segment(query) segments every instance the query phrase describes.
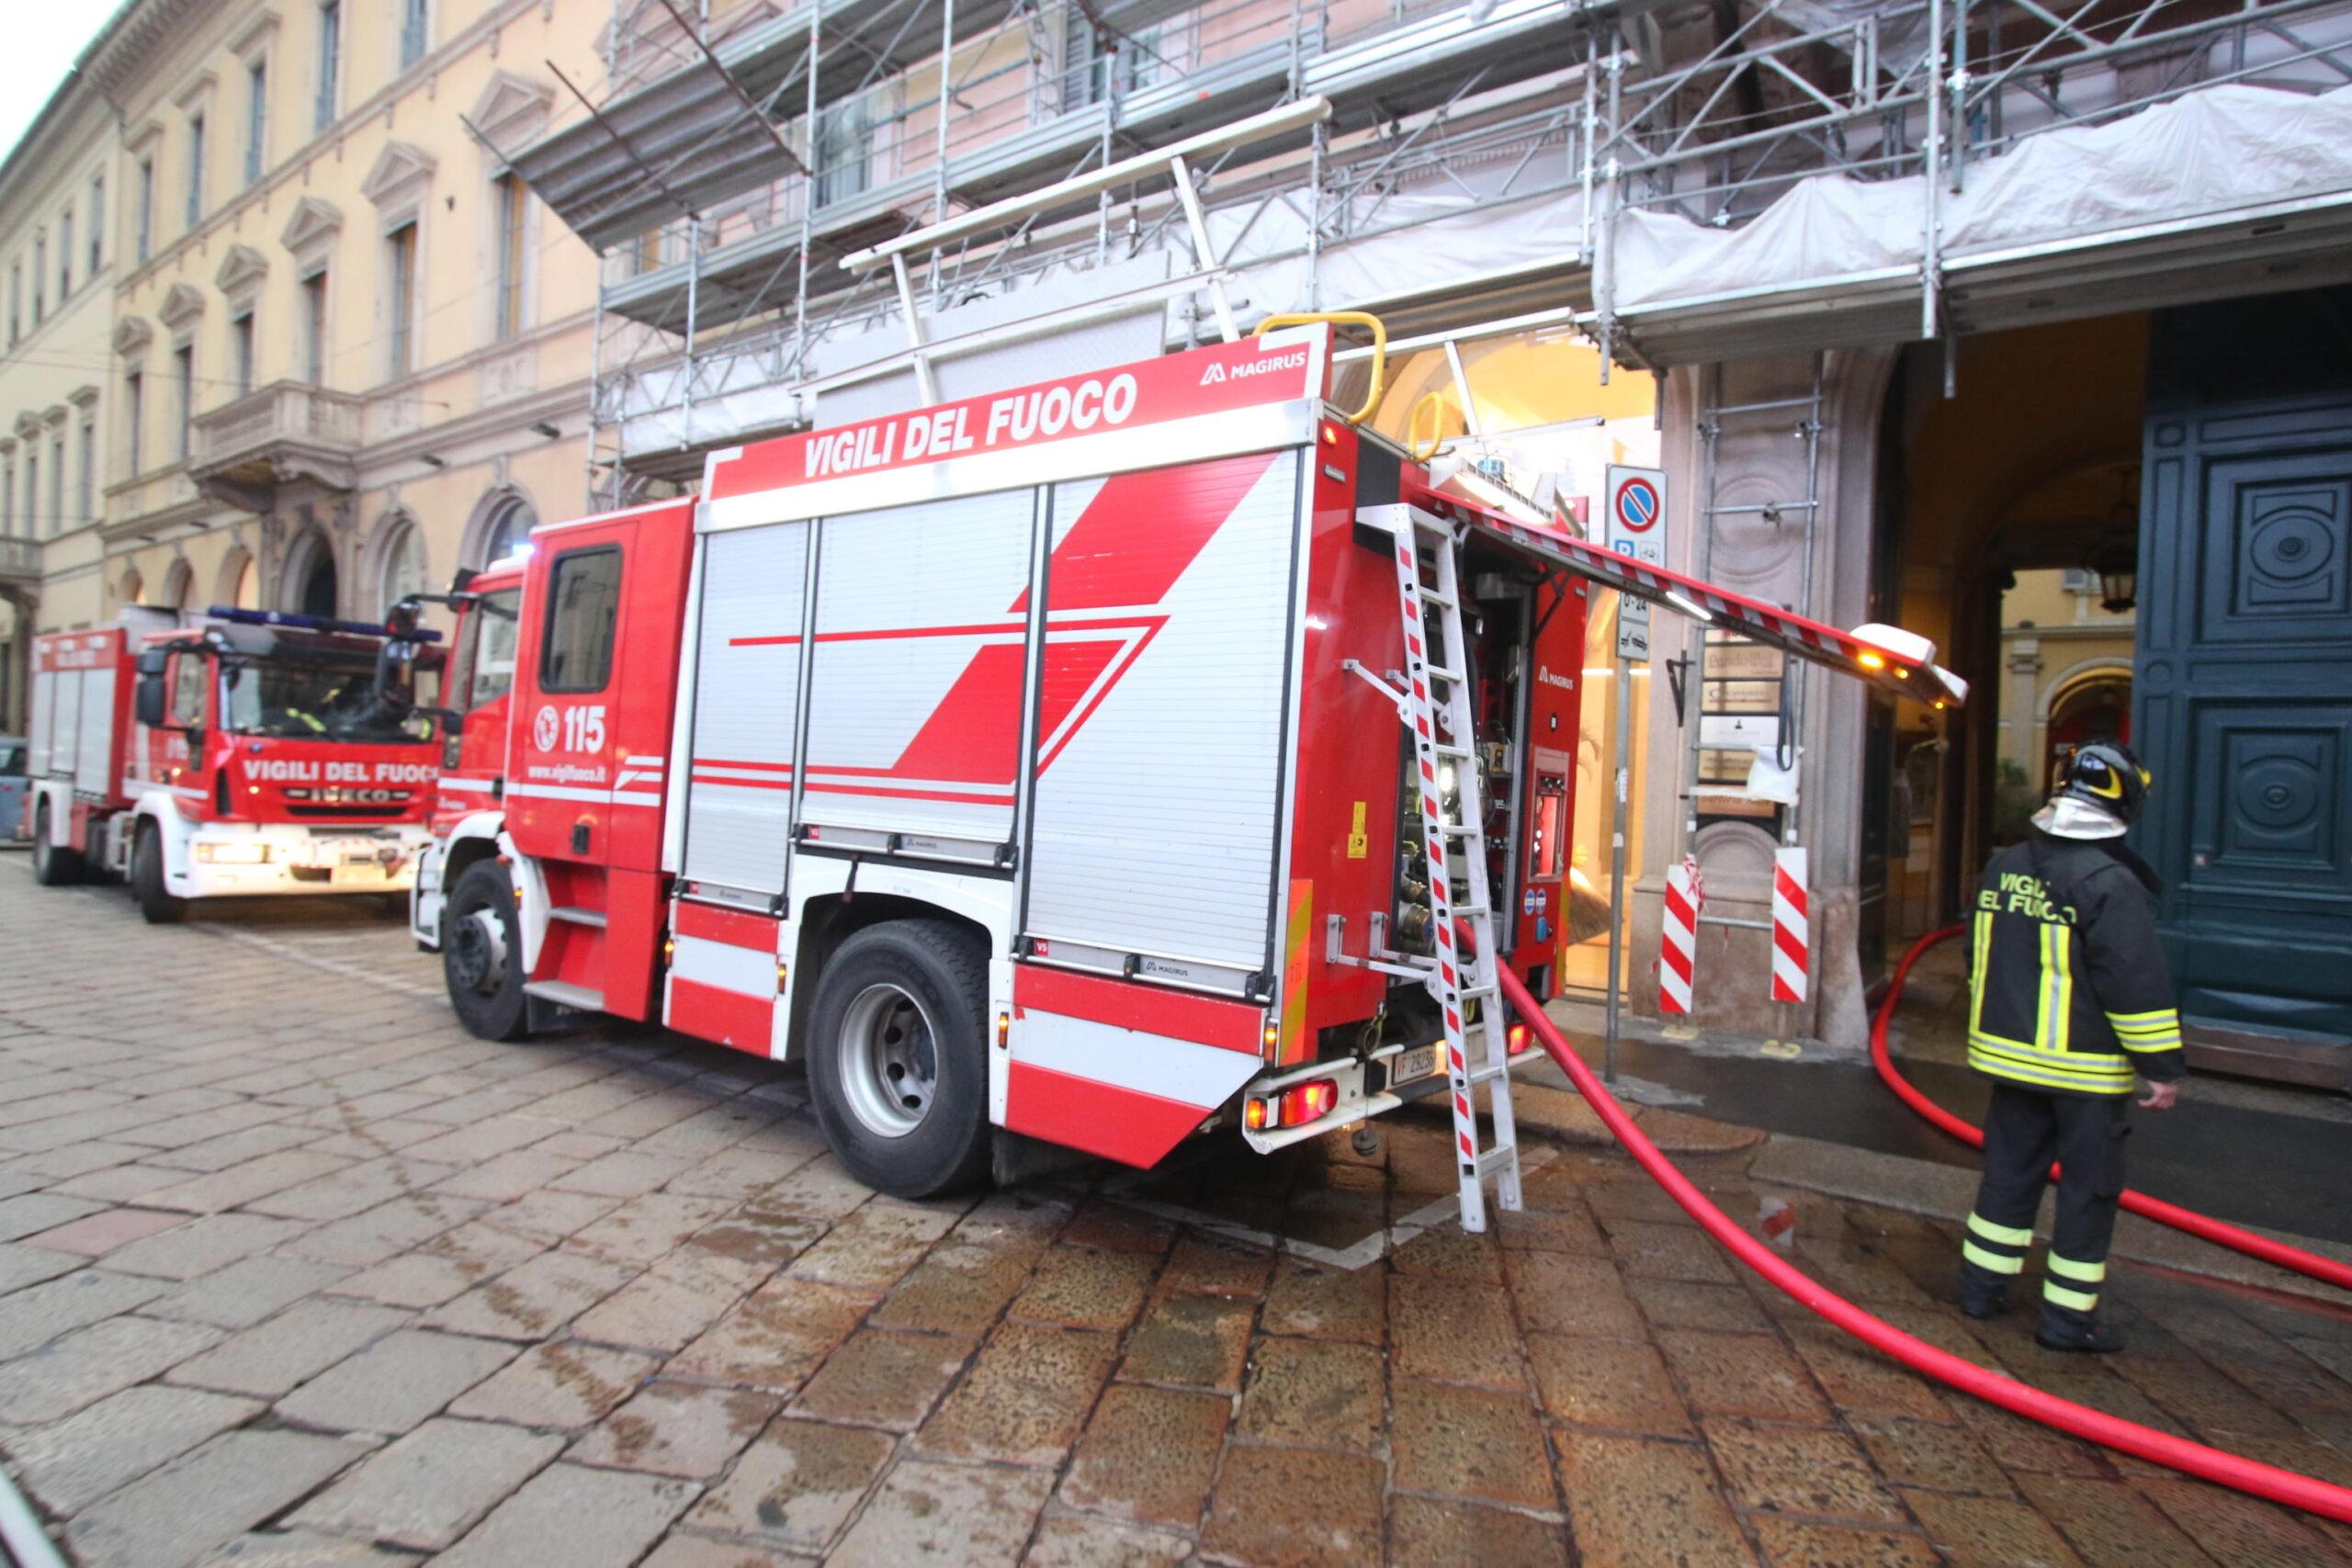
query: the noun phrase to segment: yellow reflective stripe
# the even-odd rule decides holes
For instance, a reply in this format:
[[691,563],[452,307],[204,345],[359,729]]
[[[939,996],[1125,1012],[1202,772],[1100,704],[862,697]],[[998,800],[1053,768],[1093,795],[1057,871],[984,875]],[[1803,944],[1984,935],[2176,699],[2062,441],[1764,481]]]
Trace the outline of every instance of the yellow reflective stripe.
[[2062,1075],[2104,1080],[2128,1079],[2134,1075],[2127,1059],[2119,1054],[2049,1053],[1984,1034],[1971,1038],[1971,1051],[2013,1060],[2024,1066]]
[[1983,1006],[1986,985],[1992,917],[1989,912],[1980,911],[1975,915],[1973,940],[1972,999],[1970,1024],[1972,1034],[1981,1030]]
[[1995,1224],[1972,1212],[1966,1221],[1967,1228],[1987,1240],[2004,1245],[2022,1247],[2030,1247],[2032,1239],[2032,1230],[2008,1227]]
[[2177,1027],[2178,1020],[2177,1010],[2174,1008],[2165,1008],[2140,1013],[2108,1013],[2109,1020],[2119,1030],[2129,1028],[2163,1024]]
[[2030,1068],[1991,1058],[1980,1059],[1973,1052],[1968,1064],[1974,1069],[2030,1087],[2062,1089],[2073,1092],[2122,1096],[2132,1092],[2132,1083],[2130,1077],[2118,1080],[2071,1078],[2061,1075],[2041,1073]]
[[2081,1292],[2060,1286],[2052,1280],[2045,1279],[2043,1292],[2045,1300],[2052,1303],[2079,1312],[2091,1313],[2097,1309],[2098,1299],[2098,1294]]
[[2007,1275],[2022,1274],[2025,1260],[2021,1258],[2002,1256],[1979,1247],[1973,1242],[1963,1240],[1962,1251],[1966,1260],[1991,1272]]
[[2180,1036],[2175,1035],[2165,1039],[2141,1041],[2127,1039],[2122,1042],[2126,1052],[2148,1054],[2181,1049],[2184,1045]]
[[2069,928],[2046,922],[2039,928],[2042,985],[2041,1012],[2034,1045],[2042,1050],[2065,1051],[2070,1032],[2071,980]]
[[2047,1255],[2046,1265],[2051,1274],[2086,1284],[2098,1284],[2106,1277],[2107,1266],[2104,1260],[2093,1263],[2075,1262],[2053,1252]]

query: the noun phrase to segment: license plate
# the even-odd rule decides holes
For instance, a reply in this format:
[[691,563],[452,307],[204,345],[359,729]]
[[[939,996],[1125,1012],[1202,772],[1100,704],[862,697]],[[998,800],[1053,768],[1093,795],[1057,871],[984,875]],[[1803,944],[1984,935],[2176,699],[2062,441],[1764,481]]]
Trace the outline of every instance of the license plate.
[[1404,1051],[1391,1060],[1390,1086],[1394,1088],[1434,1074],[1440,1070],[1442,1044],[1432,1043]]
[[332,870],[332,881],[335,883],[379,883],[383,876],[382,868],[371,857],[364,859],[348,859]]

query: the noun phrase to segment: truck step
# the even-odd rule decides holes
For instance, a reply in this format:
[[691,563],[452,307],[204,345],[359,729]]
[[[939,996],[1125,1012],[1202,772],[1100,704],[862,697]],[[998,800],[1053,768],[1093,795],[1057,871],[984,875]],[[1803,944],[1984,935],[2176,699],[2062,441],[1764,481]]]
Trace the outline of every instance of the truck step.
[[556,906],[549,908],[549,919],[599,929],[605,928],[607,923],[606,912],[581,907]]
[[574,984],[557,980],[527,981],[523,987],[526,995],[581,1011],[603,1011],[604,1002],[602,992]]

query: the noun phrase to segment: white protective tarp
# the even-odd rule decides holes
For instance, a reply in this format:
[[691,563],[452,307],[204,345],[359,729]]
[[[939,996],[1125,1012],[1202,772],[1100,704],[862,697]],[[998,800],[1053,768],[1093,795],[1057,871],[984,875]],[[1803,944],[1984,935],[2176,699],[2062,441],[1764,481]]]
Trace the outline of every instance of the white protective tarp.
[[[1948,267],[1975,254],[2352,188],[2352,85],[2314,96],[2240,84],[2208,88],[2106,124],[2053,130],[2027,139],[2004,156],[1969,164],[1965,190],[1944,199],[1942,256]],[[1921,176],[1870,184],[1827,174],[1801,181],[1757,219],[1737,230],[1719,230],[1675,216],[1631,209],[1621,216],[1615,240],[1616,300],[1620,311],[1747,290],[1828,282],[1890,267],[1917,267],[1922,262],[1926,189]]]

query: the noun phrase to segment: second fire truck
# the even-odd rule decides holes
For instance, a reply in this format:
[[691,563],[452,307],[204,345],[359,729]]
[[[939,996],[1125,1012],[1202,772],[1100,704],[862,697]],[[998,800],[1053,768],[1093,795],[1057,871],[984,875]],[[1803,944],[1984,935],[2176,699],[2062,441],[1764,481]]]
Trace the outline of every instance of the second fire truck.
[[424,820],[435,767],[429,719],[413,702],[417,665],[436,656],[412,624],[389,626],[219,607],[193,617],[131,606],[115,626],[45,635],[35,639],[28,762],[31,846],[37,880],[50,886],[98,875],[125,879],[149,921],[176,920],[191,900],[292,893],[404,895],[427,837]]
[[1454,1100],[1465,1224],[1519,1198],[1498,964],[1549,994],[1563,932],[1587,609],[1600,586],[1667,603],[1898,693],[1958,696],[1922,639],[1883,626],[1849,633],[1598,549],[1557,527],[1479,510],[1326,400],[1331,329],[1315,321],[1162,358],[713,454],[700,497],[538,527],[526,555],[460,585],[435,840],[415,884],[413,934],[442,952],[452,1002],[475,1033],[503,1039],[593,1014],[651,1021],[763,1056],[805,1058],[817,1115],[847,1168],[901,1196],[941,1191],[981,1176],[1000,1129],[1147,1167],[1194,1135],[1220,1132],[1268,1151],[1442,1090]]

